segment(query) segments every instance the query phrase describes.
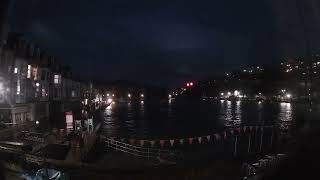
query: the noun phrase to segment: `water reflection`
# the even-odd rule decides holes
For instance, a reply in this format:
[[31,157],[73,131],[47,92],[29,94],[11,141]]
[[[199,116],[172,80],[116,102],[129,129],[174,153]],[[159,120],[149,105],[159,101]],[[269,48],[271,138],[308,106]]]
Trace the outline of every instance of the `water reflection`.
[[109,136],[137,136],[142,137],[157,136],[181,136],[198,135],[210,132],[216,129],[221,129],[225,127],[236,127],[242,125],[271,125],[276,123],[280,129],[284,130],[290,128],[297,113],[291,103],[282,103],[276,104],[260,103],[253,101],[229,101],[225,100],[217,101],[201,101],[200,104],[177,103],[177,101],[168,102],[160,105],[158,104],[153,105],[140,100],[136,102],[114,104],[111,109],[107,109],[104,113],[104,124],[103,126],[105,134]]
[[288,130],[293,124],[292,120],[293,118],[292,104],[290,103],[280,103],[280,107],[279,108],[280,110],[278,118],[278,125],[280,130]]
[[230,101],[226,101],[222,100],[221,103],[220,114],[219,118],[221,122],[224,122],[224,125],[228,127],[232,127],[239,126],[241,123],[241,101],[232,102]]

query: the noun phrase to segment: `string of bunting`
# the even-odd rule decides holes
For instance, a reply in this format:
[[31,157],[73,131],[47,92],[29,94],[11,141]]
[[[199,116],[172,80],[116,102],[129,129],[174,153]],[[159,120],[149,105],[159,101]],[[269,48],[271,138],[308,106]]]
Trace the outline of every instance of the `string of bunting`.
[[[247,126],[239,127],[232,129],[226,130],[220,133],[215,133],[204,136],[195,137],[183,138],[175,139],[177,138],[169,139],[151,140],[139,139],[141,140],[133,139],[129,139],[127,140],[123,138],[120,139],[121,142],[127,142],[132,145],[138,145],[142,147],[147,145],[145,144],[147,144],[151,147],[153,147],[157,144],[162,148],[167,145],[172,147],[175,145],[184,145],[186,141],[189,145],[191,145],[197,142],[199,144],[204,143],[202,142],[207,142],[207,143],[215,141],[226,140],[228,137],[236,135],[241,135],[241,133],[247,133],[260,131],[263,132],[265,128],[271,128],[275,127],[271,125],[269,126]],[[113,137],[109,137],[109,139],[114,140],[116,139]]]

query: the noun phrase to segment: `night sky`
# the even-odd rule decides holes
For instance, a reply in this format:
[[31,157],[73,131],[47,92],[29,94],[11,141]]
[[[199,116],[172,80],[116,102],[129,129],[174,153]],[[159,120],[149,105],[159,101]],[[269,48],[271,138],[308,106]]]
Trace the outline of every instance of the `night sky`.
[[[189,79],[202,79],[211,75],[240,68],[252,64],[272,64],[278,62],[284,57],[302,56],[304,50],[303,32],[296,7],[292,0],[248,0],[244,1],[236,0],[183,0],[179,1],[173,0],[70,0],[16,0],[11,12],[10,22],[13,31],[24,33],[27,38],[49,50],[50,54],[54,55],[64,64],[70,65],[75,75],[84,78],[90,78],[103,81],[120,80],[127,80],[150,83],[166,86],[176,86]],[[314,7],[320,7],[316,0],[307,0],[313,3]],[[319,39],[319,35],[311,38],[315,40],[314,47]],[[319,26],[312,26],[313,31],[319,30]],[[319,20],[320,15],[314,20]],[[318,12],[319,8],[314,8]]]

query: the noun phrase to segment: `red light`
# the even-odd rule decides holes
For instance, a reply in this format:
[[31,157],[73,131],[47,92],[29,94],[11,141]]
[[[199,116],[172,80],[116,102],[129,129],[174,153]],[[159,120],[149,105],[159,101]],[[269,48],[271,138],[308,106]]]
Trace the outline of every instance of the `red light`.
[[192,83],[191,81],[190,86],[193,86],[193,82]]
[[189,85],[191,84],[187,83],[187,87],[191,86]]

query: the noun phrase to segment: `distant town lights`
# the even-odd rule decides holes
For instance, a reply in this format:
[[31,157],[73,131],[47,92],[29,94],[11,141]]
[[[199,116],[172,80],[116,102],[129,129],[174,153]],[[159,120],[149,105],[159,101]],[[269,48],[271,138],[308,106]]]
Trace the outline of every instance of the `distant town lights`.
[[169,94],[168,97],[171,98],[172,96],[173,95]]
[[36,85],[38,87],[41,85],[37,82]]
[[110,95],[108,92],[107,94],[108,98]]

